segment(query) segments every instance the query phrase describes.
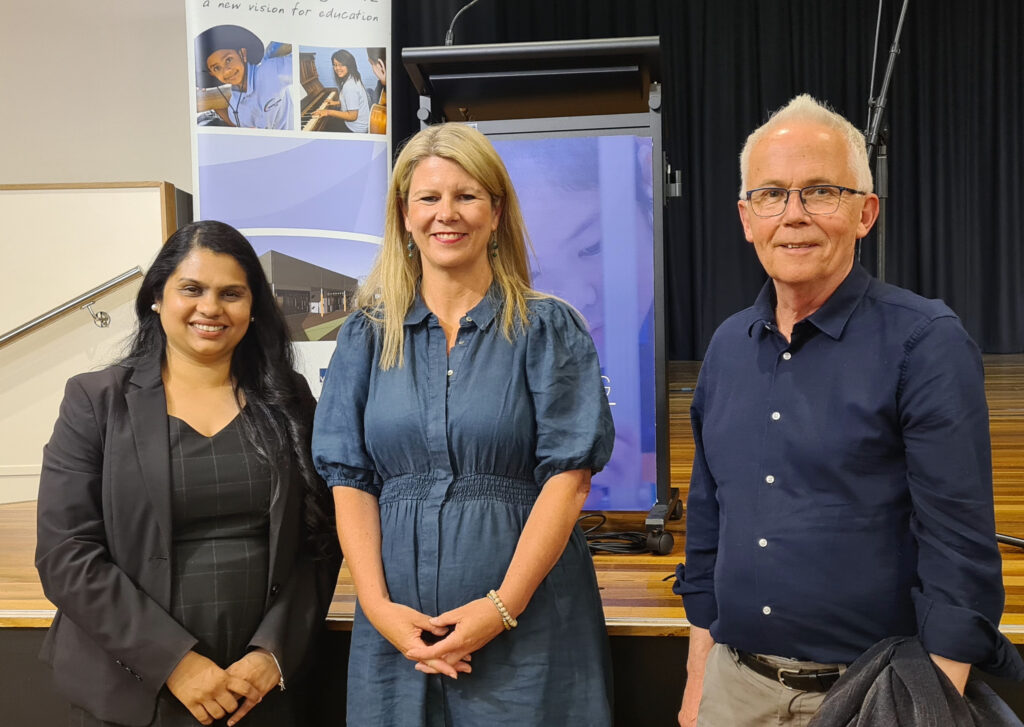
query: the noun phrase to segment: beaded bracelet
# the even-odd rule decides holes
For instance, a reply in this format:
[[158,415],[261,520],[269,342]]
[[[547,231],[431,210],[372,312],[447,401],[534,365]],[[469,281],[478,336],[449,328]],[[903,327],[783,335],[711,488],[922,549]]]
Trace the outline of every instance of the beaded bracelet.
[[486,596],[493,602],[501,617],[504,629],[508,631],[518,626],[517,620],[510,615],[502,600],[495,590],[491,589]]

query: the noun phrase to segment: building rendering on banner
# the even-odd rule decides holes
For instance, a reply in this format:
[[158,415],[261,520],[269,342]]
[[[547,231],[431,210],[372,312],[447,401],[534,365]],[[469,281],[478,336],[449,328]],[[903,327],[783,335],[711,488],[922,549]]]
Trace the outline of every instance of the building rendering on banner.
[[321,340],[333,338],[344,319],[352,309],[358,284],[356,279],[271,249],[259,258],[274,293],[278,304],[288,323],[293,340]]

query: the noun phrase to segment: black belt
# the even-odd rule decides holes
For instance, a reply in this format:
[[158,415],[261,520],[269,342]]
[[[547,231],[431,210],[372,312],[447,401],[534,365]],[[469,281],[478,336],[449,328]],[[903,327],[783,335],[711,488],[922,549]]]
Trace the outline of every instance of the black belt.
[[780,684],[789,689],[812,692],[827,692],[841,675],[841,671],[835,667],[831,667],[819,669],[799,669],[776,666],[754,654],[738,650],[734,650],[739,662],[753,671]]

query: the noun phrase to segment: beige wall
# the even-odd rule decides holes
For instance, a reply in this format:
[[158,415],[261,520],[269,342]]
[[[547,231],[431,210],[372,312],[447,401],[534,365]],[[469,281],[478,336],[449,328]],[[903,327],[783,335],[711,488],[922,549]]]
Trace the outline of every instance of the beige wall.
[[0,183],[166,181],[191,193],[188,94],[191,90],[187,70],[184,0],[47,0],[43,1],[1,0],[0,5],[0,66],[3,70],[0,92],[4,112],[0,116]]
[[[192,89],[187,72],[185,4],[182,0],[50,0],[44,2],[0,0],[0,99],[0,184],[165,181],[190,192],[192,188],[188,96]],[[67,376],[104,365],[113,357],[133,322],[131,306],[138,281],[104,298],[97,307],[115,317],[111,329],[96,329],[85,313],[74,314],[0,350],[0,379],[5,380],[0,418],[0,502],[35,498],[42,444],[48,438]],[[71,266],[52,236],[39,229],[27,236],[6,234],[0,240],[0,266],[21,260],[25,242],[42,249],[54,243],[55,269],[74,269],[88,283],[57,287],[53,276],[34,268],[24,274],[38,278],[38,301],[20,298],[36,315],[52,307],[54,294],[65,300],[107,279],[111,263],[119,272],[136,264],[147,265],[163,237],[156,214],[156,231],[139,240],[136,255],[120,253],[114,261],[103,254],[103,226],[95,221],[59,236],[69,250],[84,244],[97,253],[77,256]]]
[[[4,290],[4,305],[0,315],[0,332],[6,332],[139,265],[145,271],[165,237],[164,199],[160,185],[137,188],[40,190],[0,190],[0,254],[5,264],[0,266],[0,290]],[[50,437],[67,378],[79,373],[100,369],[117,359],[136,321],[133,306],[140,280],[136,280],[96,299],[94,310],[107,312],[112,319],[108,328],[96,328],[87,312],[75,311],[0,348],[0,489],[0,503],[36,499],[43,446]]]

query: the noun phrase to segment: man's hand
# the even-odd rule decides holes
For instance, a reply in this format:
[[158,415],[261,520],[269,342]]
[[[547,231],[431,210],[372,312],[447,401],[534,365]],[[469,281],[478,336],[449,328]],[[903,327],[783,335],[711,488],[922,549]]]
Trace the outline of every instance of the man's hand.
[[228,727],[232,727],[259,703],[263,697],[279,684],[281,676],[277,663],[272,655],[264,649],[257,649],[249,652],[226,669],[228,674],[242,679],[253,686],[260,695],[255,699],[247,696],[228,721]]
[[687,677],[681,707],[677,717],[680,727],[695,727],[703,689],[704,673],[707,659],[714,642],[708,630],[691,625],[690,632],[687,665]]
[[256,688],[244,679],[228,673],[211,660],[193,651],[189,651],[182,659],[168,678],[166,684],[171,693],[180,701],[201,724],[208,725],[237,709],[238,705],[237,696],[258,701],[262,696]]
[[930,657],[935,664],[949,679],[960,695],[963,696],[967,681],[969,676],[971,665],[966,663],[959,662],[934,654],[930,654]]

